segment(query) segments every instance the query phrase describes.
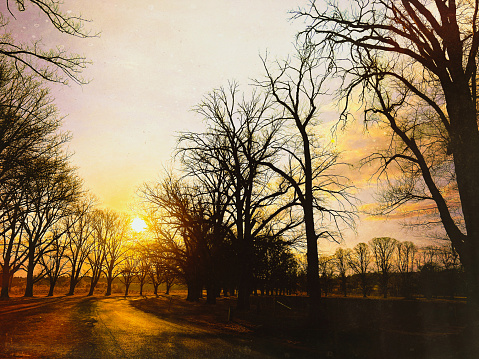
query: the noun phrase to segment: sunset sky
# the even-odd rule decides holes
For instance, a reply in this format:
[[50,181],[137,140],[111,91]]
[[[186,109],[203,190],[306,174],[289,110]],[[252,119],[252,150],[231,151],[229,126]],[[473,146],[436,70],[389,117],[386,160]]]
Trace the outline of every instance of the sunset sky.
[[[82,75],[92,81],[87,85],[53,86],[53,95],[62,114],[66,116],[64,129],[72,132],[73,138],[69,147],[75,153],[72,159],[87,187],[108,207],[128,212],[135,200],[135,191],[143,182],[158,179],[163,167],[167,166],[175,143],[175,134],[182,130],[202,130],[202,119],[190,111],[207,92],[226,84],[230,80],[236,80],[245,87],[264,73],[259,56],[267,51],[271,58],[285,58],[293,49],[294,35],[305,26],[301,21],[290,21],[288,11],[307,5],[307,0],[247,0],[235,1],[213,0],[146,0],[142,1],[120,0],[103,1],[93,0],[66,0],[63,9],[80,14],[93,21],[85,25],[94,32],[101,32],[101,37],[84,39],[60,35],[35,11],[17,15],[17,20],[12,20],[8,28],[14,37],[25,40],[43,40],[45,46],[64,46],[71,51],[85,55],[92,63]],[[365,219],[361,220],[358,224],[358,236],[348,232],[345,244],[349,246],[379,236],[391,236],[401,240],[415,239],[412,233],[400,230],[396,222]],[[347,158],[358,159],[375,141],[374,135],[365,136],[359,124],[339,140]],[[367,175],[354,170],[351,175],[359,187],[364,188]],[[370,190],[359,193],[366,202],[373,201]],[[328,104],[329,117],[334,106]],[[332,249],[331,245],[325,244],[323,248]]]

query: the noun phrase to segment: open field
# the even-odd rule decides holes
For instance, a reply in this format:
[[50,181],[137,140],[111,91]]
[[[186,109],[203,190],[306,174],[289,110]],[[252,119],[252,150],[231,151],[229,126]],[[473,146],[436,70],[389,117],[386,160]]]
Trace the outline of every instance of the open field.
[[465,303],[442,301],[431,302],[350,298],[324,298],[324,326],[310,325],[307,316],[307,300],[303,297],[253,297],[252,311],[242,313],[234,312],[234,298],[220,298],[215,306],[198,303],[187,303],[181,293],[168,296],[148,297],[58,296],[47,298],[16,298],[0,303],[0,357],[5,358],[389,358],[464,358],[471,339],[464,336]]

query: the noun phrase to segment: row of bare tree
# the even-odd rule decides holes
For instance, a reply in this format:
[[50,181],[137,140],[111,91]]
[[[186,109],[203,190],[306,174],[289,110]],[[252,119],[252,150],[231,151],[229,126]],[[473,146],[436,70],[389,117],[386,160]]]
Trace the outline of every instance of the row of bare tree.
[[69,163],[69,156],[62,147],[71,136],[60,131],[62,120],[52,102],[46,82],[68,83],[69,79],[79,83],[87,83],[79,75],[88,62],[83,56],[68,53],[63,47],[45,49],[41,41],[36,40],[31,44],[19,41],[9,34],[9,18],[16,20],[26,8],[34,8],[47,17],[47,21],[56,31],[78,37],[94,36],[84,26],[85,18],[62,10],[58,4],[48,1],[6,1],[2,2],[5,10],[0,19],[2,31],[0,47],[0,220],[1,252],[0,263],[2,292],[0,298],[8,298],[9,286],[14,274],[21,270],[25,270],[27,278],[25,296],[33,296],[33,283],[47,273],[53,273],[62,256],[52,255],[53,251],[59,254],[64,246],[61,238],[65,236],[68,226],[63,223],[77,212],[78,202],[82,194],[82,183]]
[[14,273],[23,268],[27,274],[27,286],[25,295],[32,296],[35,268],[56,239],[59,234],[54,229],[59,221],[70,213],[72,203],[80,196],[82,183],[69,163],[68,158],[62,147],[69,138],[68,134],[60,133],[61,120],[45,87],[33,76],[22,75],[7,59],[0,59],[0,115],[0,231],[2,250],[2,297],[8,296],[8,283]]
[[[359,278],[358,283],[365,298],[373,286],[371,273],[379,273],[379,285],[382,295],[387,298],[391,278],[394,274],[399,280],[399,295],[409,297],[413,295],[413,281],[414,273],[420,272],[424,273],[441,270],[446,271],[460,271],[461,267],[458,255],[450,245],[437,246],[433,245],[422,247],[418,247],[410,241],[398,241],[389,237],[374,238],[368,243],[359,243],[353,249],[339,247],[332,256],[320,256],[320,267],[322,286],[326,295],[330,289],[330,279],[335,275],[340,281],[341,291],[345,297],[348,293],[348,282],[353,274]],[[432,283],[422,283],[428,287]]]
[[8,298],[10,285],[14,275],[21,271],[26,275],[25,296],[33,296],[33,284],[48,276],[51,295],[58,279],[68,269],[71,273],[70,294],[84,275],[88,273],[92,276],[91,294],[102,272],[106,274],[109,293],[114,275],[114,270],[124,249],[123,242],[127,238],[126,233],[129,228],[129,220],[107,210],[93,210],[94,201],[82,188],[82,182],[69,162],[69,155],[64,148],[70,137],[68,133],[61,132],[62,119],[59,115],[47,88],[38,75],[28,74],[4,56],[0,60],[0,248],[1,298]]

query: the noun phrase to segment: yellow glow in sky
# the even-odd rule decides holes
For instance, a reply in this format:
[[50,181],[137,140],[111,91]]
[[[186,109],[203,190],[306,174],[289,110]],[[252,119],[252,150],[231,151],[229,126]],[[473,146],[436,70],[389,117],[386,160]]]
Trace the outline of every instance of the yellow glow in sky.
[[[239,1],[205,0],[171,1],[158,0],[132,1],[63,0],[62,9],[92,20],[84,25],[94,33],[101,32],[101,36],[84,39],[63,35],[51,28],[50,22],[33,7],[18,13],[8,26],[13,38],[30,43],[41,39],[46,49],[63,46],[72,52],[84,55],[92,64],[83,71],[84,78],[92,82],[83,86],[77,85],[63,86],[51,84],[52,94],[61,114],[65,116],[63,130],[71,132],[74,138],[68,145],[73,164],[84,181],[85,187],[97,197],[103,206],[119,211],[132,213],[130,209],[137,199],[136,190],[145,182],[157,180],[163,169],[170,161],[179,131],[202,131],[204,124],[201,117],[191,111],[210,90],[227,85],[228,80],[236,80],[248,91],[251,80],[265,75],[259,56],[268,53],[268,60],[283,59],[294,51],[294,38],[298,31],[304,30],[305,24],[301,20],[292,21],[290,10],[308,7],[309,0],[245,0]],[[345,159],[355,162],[377,146],[375,133],[364,134],[362,123],[354,123],[346,135],[330,140],[344,152]],[[399,240],[410,239],[389,222],[374,222],[374,226],[365,220],[366,226],[358,222],[358,233],[345,233],[346,243],[352,248],[358,241],[367,241],[373,237],[392,236]],[[370,169],[366,168],[361,172],[356,169],[340,175],[349,177],[361,192],[359,197],[366,203],[370,202],[374,187],[369,187]],[[322,120],[337,120],[337,102],[325,106]],[[131,228],[139,233],[147,228],[142,218],[134,218]],[[5,3],[0,3],[0,13],[9,16]]]

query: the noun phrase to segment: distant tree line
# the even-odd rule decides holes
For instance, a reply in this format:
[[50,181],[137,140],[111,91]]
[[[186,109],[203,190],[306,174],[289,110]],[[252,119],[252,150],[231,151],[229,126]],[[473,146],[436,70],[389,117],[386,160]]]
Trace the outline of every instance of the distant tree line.
[[389,296],[411,298],[416,296],[453,298],[457,296],[465,297],[467,292],[464,271],[457,254],[449,244],[418,247],[410,241],[400,241],[387,237],[373,238],[369,243],[359,243],[353,249],[339,247],[334,254],[329,256],[320,256],[320,267],[322,286],[325,295],[333,293],[345,296],[361,294],[364,298],[370,295],[380,295],[385,298]]

